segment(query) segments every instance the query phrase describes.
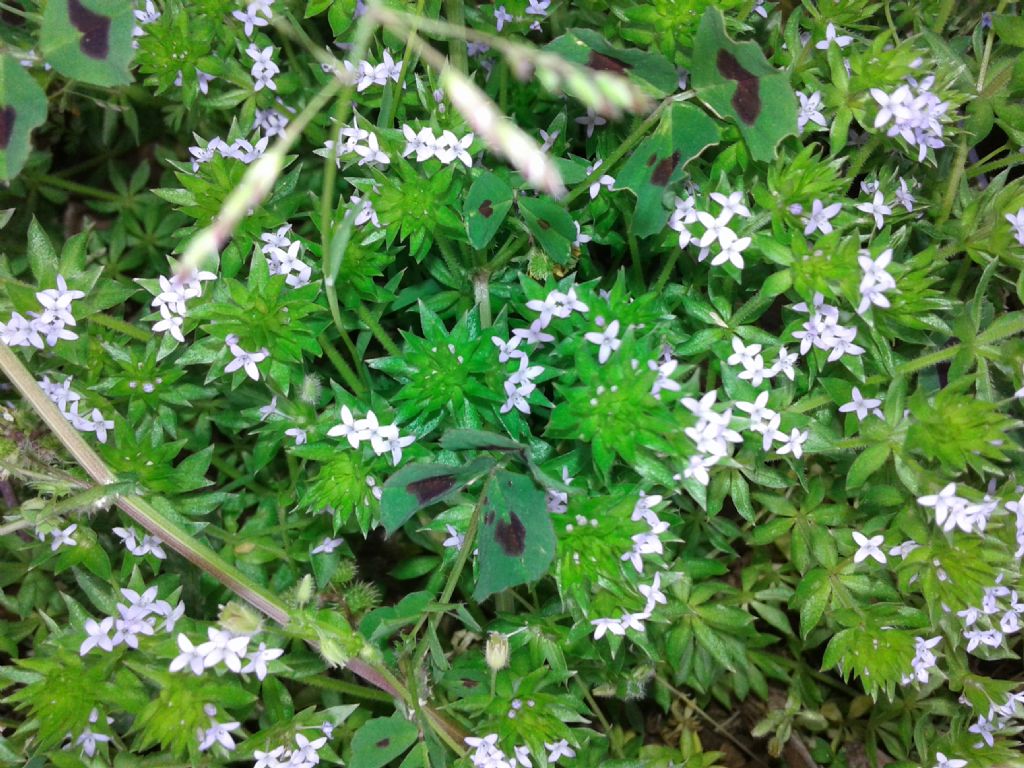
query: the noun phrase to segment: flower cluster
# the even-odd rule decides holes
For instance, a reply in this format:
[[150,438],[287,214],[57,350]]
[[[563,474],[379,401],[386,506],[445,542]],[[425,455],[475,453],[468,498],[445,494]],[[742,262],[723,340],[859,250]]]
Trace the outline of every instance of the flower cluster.
[[61,383],[51,382],[48,376],[44,376],[38,383],[40,387],[70,423],[81,432],[90,432],[95,434],[98,441],[106,444],[108,430],[113,430],[114,422],[105,418],[101,411],[95,407],[88,415],[80,414],[79,410],[82,399],[80,394],[71,389],[72,377],[68,377]]
[[874,261],[868,251],[862,251],[858,257],[858,261],[863,273],[859,288],[861,300],[857,310],[857,314],[864,314],[872,305],[884,308],[889,308],[890,304],[884,293],[896,287],[895,279],[885,270],[892,260],[892,249],[886,249]]
[[459,138],[451,130],[443,130],[440,136],[435,136],[431,128],[426,126],[417,131],[406,123],[401,127],[407,143],[402,153],[403,158],[414,154],[416,161],[421,163],[436,157],[442,164],[447,165],[457,160],[463,163],[467,168],[472,167],[473,161],[469,151],[475,135],[471,132]]
[[69,289],[63,276],[56,275],[56,288],[41,290],[35,294],[41,308],[41,312],[28,312],[28,318],[17,312],[13,312],[7,323],[0,322],[0,341],[9,347],[30,346],[43,350],[46,345],[53,347],[60,340],[73,340],[79,337],[68,327],[77,325],[71,310],[73,300],[84,298],[85,292]]
[[253,754],[256,760],[253,768],[313,768],[319,764],[320,759],[317,751],[325,746],[332,729],[328,723],[322,729],[324,736],[310,740],[304,734],[296,733],[294,737],[296,746],[290,750],[282,745],[265,752],[260,750],[255,750]]
[[858,332],[857,328],[843,326],[839,321],[839,309],[825,303],[823,295],[815,292],[810,309],[805,301],[792,306],[793,311],[810,314],[810,318],[803,325],[802,329],[793,333],[794,338],[800,341],[800,355],[807,355],[813,346],[828,353],[828,362],[833,362],[848,354],[858,356],[864,354],[864,349],[854,343]]
[[[192,166],[193,172],[198,171],[199,166],[211,160],[217,155],[226,158],[238,160],[245,164],[249,164],[260,158],[265,153],[271,134],[269,132],[261,138],[257,137],[254,143],[239,137],[229,144],[219,137],[211,138],[204,146],[200,143],[188,148],[192,158]],[[203,141],[197,137],[197,141]]]
[[159,281],[160,291],[150,304],[160,312],[161,319],[153,324],[153,331],[159,333],[169,333],[177,342],[184,343],[183,326],[184,320],[187,315],[187,300],[202,297],[202,282],[216,279],[216,274],[206,271],[193,270],[187,273],[183,272],[175,274],[170,277],[160,276]]
[[99,623],[91,618],[85,620],[86,639],[80,644],[79,653],[83,656],[96,647],[107,652],[122,644],[134,649],[139,648],[139,636],[154,636],[158,617],[163,619],[161,630],[170,632],[184,613],[184,604],[180,601],[173,608],[168,601],[157,599],[157,586],[152,586],[140,593],[123,587],[120,591],[128,603],[116,603],[115,608],[118,615],[105,617]]
[[[710,255],[712,246],[717,244],[718,250],[711,260],[711,266],[718,266],[728,262],[741,271],[744,267],[743,252],[751,243],[751,237],[739,237],[733,229],[727,226],[735,216],[748,219],[752,214],[745,204],[742,190],[728,194],[712,192],[710,198],[722,207],[717,217],[708,212],[696,210],[696,197],[676,198],[675,207],[667,226],[679,233],[679,248],[685,248],[692,243],[699,246],[698,261],[702,262]],[[695,223],[700,224],[704,231],[696,237],[688,228]]]
[[274,46],[268,46],[261,49],[256,44],[250,44],[245,53],[253,60],[250,74],[254,81],[254,90],[259,91],[265,88],[276,92],[276,85],[273,79],[281,70],[273,60]]
[[892,123],[887,130],[889,137],[900,135],[909,145],[918,147],[918,160],[923,161],[929,149],[944,148],[942,119],[950,106],[930,91],[935,79],[931,74],[919,82],[913,78],[907,78],[907,82],[890,94],[879,88],[872,88],[869,93],[880,106],[873,125],[877,129]]
[[138,533],[134,528],[114,527],[112,531],[122,542],[125,548],[134,556],[141,557],[150,554],[156,558],[162,560],[166,559],[166,554],[162,547],[162,543],[158,538],[148,534],[143,534],[141,541],[138,537]]
[[[653,508],[662,502],[661,496],[641,493],[631,514],[631,520],[635,522],[642,521],[648,525],[648,530],[632,536],[633,546],[631,550],[622,554],[621,560],[632,564],[638,573],[643,573],[644,564],[643,559],[646,555],[662,555],[664,551],[660,536],[669,529],[668,523],[660,519]],[[594,640],[600,639],[607,633],[623,637],[629,628],[639,632],[644,632],[644,622],[651,617],[654,609],[658,604],[667,604],[667,599],[660,587],[660,573],[655,573],[651,584],[641,584],[638,588],[645,601],[644,610],[637,612],[623,612],[619,617],[594,619],[590,621],[594,628]],[[589,521],[581,516],[577,520],[577,524],[585,524]]]
[[389,453],[395,466],[401,461],[403,449],[415,441],[415,435],[401,435],[397,424],[381,425],[373,411],[368,411],[365,418],[355,419],[350,409],[343,405],[340,410],[342,422],[328,430],[327,435],[331,437],[345,437],[353,449],[358,449],[362,441],[368,441],[374,453],[379,457]]
[[268,259],[269,271],[271,275],[284,275],[286,284],[294,288],[299,288],[309,283],[312,274],[311,267],[298,258],[303,244],[298,240],[291,240],[288,236],[291,232],[291,225],[286,223],[275,232],[261,234],[262,243],[261,250]]
[[[507,755],[498,745],[498,735],[493,733],[483,737],[465,737],[465,743],[474,750],[469,755],[472,765],[478,768],[532,768],[533,764],[529,748],[525,745],[514,747],[511,755]],[[569,745],[567,740],[563,739],[556,742],[544,744],[548,752],[546,757],[548,765],[554,765],[561,757],[574,758],[576,753]]]
[[267,648],[262,641],[256,649],[250,651],[249,644],[252,638],[248,635],[238,635],[226,630],[209,627],[208,632],[208,640],[197,645],[193,644],[186,634],[180,632],[177,637],[177,643],[180,653],[170,662],[169,669],[173,673],[188,667],[194,675],[201,675],[205,670],[222,664],[229,670],[238,674],[255,674],[258,680],[263,680],[268,673],[267,664],[283,655],[283,649]]
[[373,164],[380,166],[386,166],[390,164],[390,157],[381,150],[377,135],[370,131],[354,126],[344,126],[338,130],[337,141],[329,139],[325,142],[324,148],[316,150],[316,154],[328,158],[332,152],[336,152],[335,158],[336,164],[340,167],[341,159],[347,155],[354,154],[359,156],[358,166]]

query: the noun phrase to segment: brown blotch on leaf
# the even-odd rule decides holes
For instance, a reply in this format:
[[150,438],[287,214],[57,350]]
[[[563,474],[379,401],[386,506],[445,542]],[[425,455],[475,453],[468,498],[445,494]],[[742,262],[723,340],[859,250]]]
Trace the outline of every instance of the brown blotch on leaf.
[[478,681],[467,678],[463,678],[461,681],[464,687],[468,689],[473,689],[479,685]]
[[646,162],[646,167],[650,167],[657,162],[657,154],[652,153]]
[[718,70],[724,77],[736,81],[737,87],[731,101],[733,107],[737,114],[744,123],[753,124],[761,113],[760,79],[748,71],[743,66],[732,53],[723,49],[718,52],[716,63]]
[[6,149],[10,142],[13,135],[14,126],[17,114],[16,109],[12,106],[7,106],[0,110],[0,150]]
[[525,551],[526,537],[526,529],[519,517],[513,512],[509,512],[509,522],[499,521],[495,527],[495,539],[506,555],[512,557],[518,557]]
[[595,51],[591,51],[587,64],[591,69],[611,71],[621,75],[626,73],[630,65],[618,59]]
[[456,483],[455,475],[443,475],[435,477],[430,477],[411,482],[406,487],[407,491],[415,496],[420,504],[425,504],[442,496],[452,489]]
[[658,186],[666,186],[679,163],[681,156],[679,151],[675,151],[669,156],[661,160],[657,165],[651,176],[651,183]]
[[110,18],[85,7],[79,0],[67,0],[69,20],[73,27],[83,34],[78,45],[85,55],[98,60],[105,60],[109,54],[109,40]]
[[492,200],[488,199],[482,202],[478,209],[480,214],[486,218],[490,218],[493,214]]
[[383,749],[389,746],[390,742],[390,738],[385,738],[378,741],[375,746],[379,748]]
[[543,219],[538,219],[538,225],[541,229],[546,230],[550,229],[550,223]]

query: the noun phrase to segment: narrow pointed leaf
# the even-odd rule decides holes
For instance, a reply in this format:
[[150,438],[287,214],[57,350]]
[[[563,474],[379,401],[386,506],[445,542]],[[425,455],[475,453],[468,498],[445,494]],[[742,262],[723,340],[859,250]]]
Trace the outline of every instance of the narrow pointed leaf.
[[631,225],[636,236],[645,237],[662,231],[669,218],[669,212],[663,202],[667,189],[682,177],[684,166],[709,146],[717,144],[720,139],[719,128],[713,119],[700,109],[690,104],[675,104],[667,111],[654,134],[644,141],[632,155],[617,176],[616,187],[630,189],[637,197],[637,205]]
[[787,74],[772,68],[755,42],[736,43],[725,32],[724,19],[720,10],[709,7],[702,18],[695,41],[693,57],[692,84],[701,100],[717,114],[731,119],[737,124],[752,157],[761,162],[771,160],[778,142],[784,137],[796,134],[797,101]]
[[489,484],[482,508],[482,522],[479,540],[479,575],[473,598],[479,601],[495,593],[518,585],[535,581],[545,575],[555,554],[556,540],[552,523],[546,507],[546,495],[527,477],[500,470]]
[[4,55],[0,60],[0,180],[11,180],[18,174],[26,161],[31,150],[30,135],[32,130],[44,122],[47,114],[47,103],[44,91],[14,58]]
[[501,434],[481,430],[469,429],[452,429],[447,431],[441,436],[440,444],[442,448],[455,451],[468,450],[517,451],[524,450],[526,446]]

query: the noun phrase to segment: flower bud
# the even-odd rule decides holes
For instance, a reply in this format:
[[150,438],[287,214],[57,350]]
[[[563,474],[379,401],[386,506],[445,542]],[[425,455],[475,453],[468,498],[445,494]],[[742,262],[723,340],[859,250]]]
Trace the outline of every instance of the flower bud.
[[260,631],[262,624],[262,619],[259,614],[244,604],[231,602],[222,607],[219,616],[219,624],[235,635],[252,635]]
[[485,649],[485,659],[488,666],[494,673],[507,666],[509,658],[509,645],[507,636],[501,633],[495,632],[491,632],[488,637]]

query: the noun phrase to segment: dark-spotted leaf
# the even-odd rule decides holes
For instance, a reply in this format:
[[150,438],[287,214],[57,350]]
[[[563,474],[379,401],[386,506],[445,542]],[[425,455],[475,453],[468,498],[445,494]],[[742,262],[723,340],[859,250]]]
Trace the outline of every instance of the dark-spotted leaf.
[[559,205],[550,199],[543,197],[524,197],[519,200],[519,208],[531,233],[544,251],[556,264],[564,265],[568,263],[572,245],[576,232],[572,217]]
[[720,139],[719,128],[715,121],[702,110],[690,104],[674,104],[667,110],[655,132],[635,150],[617,176],[616,187],[630,189],[637,197],[637,204],[631,226],[636,237],[643,237],[662,232],[669,218],[669,212],[663,203],[667,188],[681,178],[684,166],[709,146],[716,144]]
[[46,4],[40,31],[40,44],[44,58],[58,71],[69,78],[101,86],[127,85],[132,81],[129,67],[133,52],[131,43],[134,24],[132,5],[121,0],[50,0]]
[[664,96],[678,89],[678,75],[672,63],[660,54],[634,49],[620,49],[612,45],[596,31],[588,29],[573,28],[547,45],[546,50],[556,53],[568,60],[601,71],[607,71],[626,76],[656,96]]
[[420,509],[441,500],[460,489],[493,465],[493,460],[482,457],[465,466],[456,466],[428,463],[408,465],[391,476],[384,484],[381,499],[381,521],[389,535],[395,532]]
[[442,436],[440,442],[442,448],[455,451],[468,450],[519,451],[527,448],[523,444],[497,433],[472,429],[449,429]]
[[692,72],[692,84],[700,99],[715,112],[736,122],[752,157],[759,161],[771,161],[777,143],[786,136],[797,134],[797,101],[787,74],[773,68],[766,59],[758,45],[752,42],[735,43],[726,33],[721,10],[709,7],[702,18],[694,44]]
[[470,243],[475,249],[482,249],[488,244],[497,232],[512,206],[513,189],[501,178],[491,172],[484,172],[473,183],[466,198],[464,210]]
[[555,554],[556,538],[546,503],[546,496],[529,477],[499,470],[489,484],[482,505],[482,522],[479,538],[479,572],[473,597],[479,602],[490,595],[518,585],[535,581],[544,576]]
[[47,103],[44,91],[16,60],[8,55],[0,58],[0,180],[11,180],[18,174],[26,161],[31,150],[30,135],[32,130],[44,122],[47,114]]
[[367,721],[354,735],[351,746],[351,757],[348,762],[349,768],[380,768],[400,756],[415,743],[418,733],[418,728],[399,713],[387,718],[377,718]]

